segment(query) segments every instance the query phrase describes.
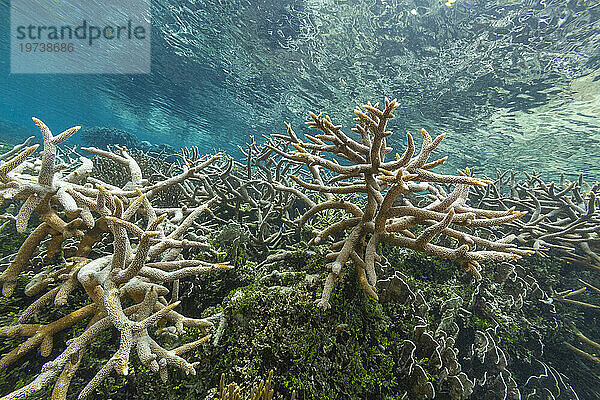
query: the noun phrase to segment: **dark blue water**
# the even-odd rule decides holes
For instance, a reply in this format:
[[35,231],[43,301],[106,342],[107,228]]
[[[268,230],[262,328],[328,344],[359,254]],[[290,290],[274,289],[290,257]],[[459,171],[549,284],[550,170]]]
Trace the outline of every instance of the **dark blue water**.
[[597,1],[480,0],[445,2],[428,0],[410,1],[257,0],[241,1],[154,1],[152,12],[152,73],[147,75],[10,75],[8,51],[8,2],[0,2],[0,120],[17,124],[23,135],[35,131],[30,116],[38,116],[57,132],[78,123],[87,126],[110,126],[132,132],[140,139],[177,146],[198,145],[204,152],[220,149],[236,154],[236,147],[250,136],[282,131],[287,120],[301,133],[308,111],[326,111],[349,131],[353,107],[358,103],[381,100],[384,96],[397,97],[401,104],[392,128],[398,133],[391,140],[401,153],[405,131],[417,132],[423,126],[433,134],[448,133],[440,151],[449,154],[448,168],[471,166],[490,175],[497,168],[537,169],[552,177],[561,171],[600,178],[600,10]]

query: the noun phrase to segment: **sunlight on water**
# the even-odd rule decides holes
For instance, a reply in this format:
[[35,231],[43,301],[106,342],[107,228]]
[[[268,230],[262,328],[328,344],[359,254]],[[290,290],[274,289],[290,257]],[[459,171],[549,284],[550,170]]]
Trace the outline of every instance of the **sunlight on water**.
[[[398,132],[391,142],[401,146],[405,131],[418,132],[421,127],[448,134],[442,150],[452,149],[451,168],[469,166],[492,175],[495,167],[576,174],[580,169],[598,176],[600,171],[592,159],[600,156],[597,103],[594,92],[600,37],[600,5],[590,1],[460,1],[444,3],[433,1],[278,1],[256,0],[225,2],[213,0],[205,2],[189,1],[154,1],[152,12],[152,75],[70,76],[57,87],[53,76],[8,76],[8,64],[3,61],[2,108],[0,118],[22,125],[24,130],[34,132],[28,117],[40,113],[63,127],[75,121],[88,125],[109,125],[130,131],[143,139],[175,145],[197,145],[207,150],[220,148],[235,153],[248,136],[282,131],[287,120],[300,132],[309,111],[325,111],[349,131],[353,106],[366,101],[396,96],[401,104],[392,127]],[[81,96],[87,99],[85,105],[69,99]]]
[[[5,400],[52,398],[160,399],[375,400],[600,400],[600,0],[0,0],[0,397]],[[252,396],[240,395],[259,381],[266,376]]]

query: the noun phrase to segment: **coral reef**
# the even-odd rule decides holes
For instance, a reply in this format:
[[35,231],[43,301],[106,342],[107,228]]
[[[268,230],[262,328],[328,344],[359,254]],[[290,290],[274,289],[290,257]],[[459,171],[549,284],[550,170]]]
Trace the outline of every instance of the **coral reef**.
[[[598,398],[596,313],[599,293],[593,254],[597,254],[597,185],[562,181],[558,190],[535,174],[518,183],[514,174],[499,174],[495,181],[475,178],[467,168],[456,176],[431,172],[447,159],[428,160],[442,139],[422,131],[423,143],[419,153],[409,133],[404,154],[388,161],[388,123],[397,104],[387,100],[382,106],[369,104],[355,110],[357,141],[326,117],[312,114],[309,126],[322,132],[301,142],[289,125],[287,134],[268,137],[262,146],[252,138],[241,150],[245,157],[239,161],[227,156],[205,156],[195,147],[163,153],[117,145],[83,148],[89,158],[61,143],[78,130],[77,126],[55,136],[37,119],[44,138],[44,152],[37,158],[30,140],[0,156],[1,208],[5,222],[0,230],[3,295],[0,299],[0,351],[0,387],[8,399],[40,396],[61,399],[94,395],[116,399],[178,398],[231,399],[301,398],[306,399],[552,399],[570,400]],[[194,375],[182,382],[166,379],[169,366],[174,367],[175,376]],[[201,349],[203,363],[193,362]],[[531,215],[527,223],[518,219],[526,213]],[[350,260],[356,268],[343,268]]]
[[600,270],[600,250],[598,228],[600,221],[600,214],[597,195],[600,191],[600,183],[591,185],[585,182],[581,174],[577,180],[569,182],[562,176],[559,183],[543,181],[539,173],[526,174],[526,180],[516,180],[517,173],[513,171],[498,172],[495,181],[484,189],[476,189],[472,197],[473,203],[490,209],[505,210],[512,208],[531,213],[527,221],[514,220],[504,225],[504,229],[515,233],[518,241],[535,249],[551,249],[560,253],[566,261],[580,264]]
[[[357,124],[353,131],[361,135],[359,143],[347,135],[326,116],[311,114],[312,120],[307,125],[323,132],[315,136],[306,135],[310,142],[301,141],[288,124],[288,135],[273,135],[277,138],[286,140],[297,150],[292,152],[283,151],[271,143],[268,147],[286,159],[307,164],[313,179],[308,182],[294,175],[289,176],[303,188],[321,193],[324,197],[323,201],[307,203],[309,210],[296,221],[300,226],[316,214],[325,210],[339,209],[351,214],[315,234],[313,243],[317,244],[336,234],[351,230],[345,239],[335,241],[328,256],[332,261],[319,305],[329,309],[329,299],[334,282],[340,275],[342,267],[351,259],[354,263],[363,290],[373,298],[377,298],[375,286],[377,282],[376,264],[380,259],[377,250],[380,243],[387,243],[458,261],[467,270],[479,278],[480,260],[513,260],[531,252],[509,243],[512,237],[491,241],[457,229],[456,226],[487,227],[508,223],[524,215],[511,209],[504,211],[492,211],[471,207],[466,204],[470,186],[482,186],[490,182],[472,177],[468,168],[458,176],[436,174],[429,170],[445,162],[447,157],[429,162],[429,157],[445,136],[433,138],[424,130],[421,150],[416,156],[413,136],[407,133],[407,148],[402,156],[397,154],[394,160],[386,161],[386,155],[394,150],[385,144],[392,132],[385,129],[399,103],[386,99],[383,106],[368,104],[355,110]],[[424,208],[412,204],[409,197],[428,191],[433,201]],[[457,247],[430,243],[436,235],[446,235],[458,241]],[[343,197],[347,194],[359,194],[366,204],[357,204]],[[449,194],[436,184],[452,184],[454,188]],[[340,158],[343,164],[329,158],[326,154]],[[419,236],[415,235],[416,228],[423,228]],[[323,169],[330,174],[322,174]]]
[[[568,349],[559,353],[569,335],[568,313],[557,313],[547,301],[547,284],[520,272],[531,265],[528,258],[512,263],[509,274],[492,263],[484,264],[480,286],[473,289],[471,279],[463,279],[454,262],[428,257],[411,250],[384,245],[382,252],[390,263],[378,285],[380,302],[374,302],[361,292],[353,269],[343,270],[343,278],[331,298],[332,309],[325,312],[311,303],[317,296],[320,279],[324,277],[324,255],[309,256],[305,251],[297,251],[267,267],[244,266],[230,273],[241,273],[245,268],[259,275],[254,282],[232,291],[223,302],[223,320],[218,342],[205,353],[217,368],[238,382],[256,382],[256,377],[273,368],[280,393],[289,396],[296,389],[300,398],[372,398],[377,399],[398,398],[417,399],[434,392],[434,399],[469,398],[505,399],[511,393],[537,399],[546,383],[551,390],[552,376],[556,378],[564,399],[576,399],[568,390],[574,391],[573,380],[565,377],[566,367],[579,368],[576,358],[572,360]],[[514,302],[513,297],[518,291],[523,297],[523,303]],[[556,371],[543,379],[544,366]],[[427,268],[434,272],[423,277],[419,272]],[[599,381],[591,375],[585,378],[589,383]],[[523,283],[524,290],[516,290]]]
[[[95,189],[91,184],[92,161],[82,156],[77,164],[62,164],[57,157],[57,146],[77,131],[79,127],[70,128],[55,137],[43,122],[34,118],[44,137],[44,151],[40,160],[31,157],[38,146],[25,147],[0,165],[1,192],[3,201],[24,201],[15,218],[17,231],[24,232],[35,212],[41,223],[31,232],[1,276],[3,294],[8,297],[13,293],[19,276],[26,271],[30,260],[46,237],[51,236],[44,244],[46,260],[61,254],[63,243],[76,241],[75,257],[50,269],[45,269],[34,276],[25,289],[27,295],[42,294],[18,317],[17,324],[0,328],[0,334],[7,337],[23,336],[29,338],[0,360],[0,368],[5,368],[38,346],[43,357],[52,354],[54,335],[85,319],[88,326],[77,336],[70,339],[62,353],[44,365],[39,375],[30,383],[7,395],[3,399],[26,398],[57,379],[52,396],[56,399],[65,398],[71,380],[88,345],[102,332],[114,326],[120,334],[120,345],[116,352],[81,391],[79,398],[87,397],[113,370],[122,375],[128,375],[130,354],[135,348],[139,361],[166,381],[168,366],[179,368],[187,374],[195,374],[195,365],[180,356],[208,340],[207,336],[173,349],[165,349],[152,338],[148,330],[157,323],[181,336],[185,327],[206,329],[212,325],[210,321],[186,317],[174,310],[179,304],[176,292],[179,279],[229,269],[228,265],[180,257],[183,249],[207,246],[205,243],[187,239],[187,231],[201,214],[207,211],[214,201],[207,201],[197,207],[178,211],[184,216],[167,220],[169,213],[153,207],[151,201],[160,191],[194,176],[220,156],[208,157],[184,172],[150,185],[136,162],[123,147],[118,153],[92,148],[83,149],[126,167],[129,173],[129,181],[121,187],[94,179]],[[32,324],[27,321],[48,304],[64,306],[70,293],[79,288],[84,289],[92,302],[49,324]],[[113,238],[109,254],[92,259],[85,258],[106,232]],[[173,290],[170,300],[166,299],[171,283]]]

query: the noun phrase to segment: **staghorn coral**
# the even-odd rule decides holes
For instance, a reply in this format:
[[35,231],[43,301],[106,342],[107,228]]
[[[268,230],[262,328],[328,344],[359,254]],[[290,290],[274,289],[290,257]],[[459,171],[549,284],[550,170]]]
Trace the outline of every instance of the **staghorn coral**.
[[[266,251],[291,245],[296,238],[297,227],[292,223],[299,195],[307,198],[287,177],[286,172],[301,168],[302,164],[290,162],[264,146],[258,145],[252,137],[243,152],[246,156],[239,162],[228,156],[214,161],[193,177],[169,186],[154,195],[153,204],[172,215],[181,217],[181,211],[195,207],[211,199],[217,199],[209,217],[200,218],[194,222],[194,227],[199,236],[210,236],[217,230],[238,230],[243,234],[231,239],[259,258],[266,258]],[[126,151],[136,162],[149,185],[166,180],[183,173],[206,159],[195,147],[185,148],[175,155],[161,154],[111,145],[108,149],[115,153]],[[97,157],[93,160],[94,176],[88,181],[103,184],[110,181],[113,186],[131,187],[129,170],[126,163],[114,161],[104,157]],[[286,147],[287,143],[281,142],[280,147]]]
[[[254,254],[260,257],[266,257],[264,251],[292,244],[294,235],[297,230],[292,221],[297,198],[303,195],[286,176],[286,172],[301,167],[301,163],[292,167],[291,163],[264,146],[258,145],[253,138],[242,151],[245,157],[239,162],[230,157],[222,157],[204,168],[201,174],[171,186],[156,194],[154,203],[175,214],[182,208],[192,208],[214,197],[218,200],[212,208],[210,218],[196,221],[194,225],[197,231],[205,235],[211,233],[216,229],[231,227],[243,231],[244,243],[251,247]],[[205,158],[196,147],[185,148],[175,155],[161,155],[135,149],[128,152],[137,163],[150,184],[168,179],[189,169]],[[129,175],[126,166],[102,158],[94,160],[95,176],[104,181],[109,180],[123,184],[128,183]],[[286,147],[287,143],[280,143],[281,147]]]
[[[568,290],[554,294],[553,299],[562,302],[597,311],[600,311],[600,305],[594,304],[587,301],[583,301],[572,299],[573,296],[580,295],[585,292],[592,292],[597,295],[600,294],[600,288],[589,283],[579,278],[578,280],[582,287],[574,290]],[[600,358],[596,353],[600,348],[600,343],[589,338],[578,330],[575,333],[575,338],[579,341],[584,344],[586,348],[592,349],[594,351],[586,351],[569,343],[565,345],[577,355],[594,363],[600,365]],[[588,325],[586,329],[590,328]]]
[[503,225],[502,229],[516,235],[518,241],[538,251],[548,249],[558,252],[565,261],[600,270],[600,239],[599,234],[600,214],[597,195],[600,191],[600,184],[596,183],[591,185],[584,181],[581,174],[577,180],[569,182],[562,175],[559,183],[544,182],[539,173],[526,174],[526,180],[517,180],[515,171],[498,172],[497,177],[492,184],[483,189],[477,188],[472,195],[473,203],[490,209],[505,210],[511,208],[532,213],[527,221],[516,220]]
[[13,147],[9,150],[6,152],[0,155],[0,160],[5,161],[10,159],[27,147],[35,137],[33,136],[29,136],[25,141]]
[[[212,198],[218,199],[209,218],[196,221],[194,226],[198,232],[207,235],[217,229],[224,227],[239,227],[243,234],[245,247],[250,248],[255,256],[264,258],[266,251],[291,245],[294,241],[297,228],[292,222],[295,216],[297,200],[300,196],[306,201],[310,201],[293,183],[287,176],[288,171],[296,173],[303,165],[285,159],[267,147],[256,143],[253,136],[244,148],[240,147],[244,156],[240,162],[230,157],[222,157],[204,168],[201,174],[168,187],[155,195],[154,204],[176,213],[178,209],[195,207]],[[205,158],[196,147],[184,148],[176,154],[163,154],[137,149],[130,150],[119,146],[108,147],[117,152],[124,148],[135,161],[150,184],[168,179],[189,169]],[[93,180],[109,181],[118,187],[124,185],[130,180],[127,165],[101,157],[93,160],[95,172]],[[288,146],[286,141],[278,141],[278,147],[284,149]]]
[[[509,243],[513,237],[492,241],[461,231],[455,227],[486,227],[503,224],[521,217],[524,213],[509,209],[505,211],[491,211],[471,207],[466,204],[470,186],[482,186],[490,182],[472,177],[468,169],[456,176],[439,174],[429,171],[445,161],[446,157],[428,162],[429,157],[443,139],[444,135],[433,138],[424,130],[421,150],[416,156],[413,136],[407,133],[407,148],[403,155],[387,162],[386,157],[393,149],[387,146],[387,138],[393,133],[385,129],[399,103],[386,99],[383,106],[368,104],[355,110],[357,124],[353,131],[360,135],[360,141],[356,141],[345,133],[326,116],[311,114],[310,127],[318,129],[323,133],[315,136],[307,135],[309,142],[301,141],[288,124],[287,135],[273,135],[277,138],[288,141],[296,150],[291,152],[284,151],[272,142],[266,146],[288,160],[306,164],[312,178],[310,182],[292,174],[290,178],[304,189],[320,193],[325,197],[324,202],[305,201],[309,209],[296,222],[302,226],[314,215],[326,210],[339,209],[350,215],[316,233],[312,243],[317,244],[334,235],[350,231],[344,239],[335,241],[328,256],[332,260],[319,305],[325,309],[330,307],[329,298],[335,281],[346,263],[351,259],[357,270],[360,284],[365,292],[377,300],[375,286],[377,281],[376,264],[380,259],[377,249],[380,243],[387,243],[458,261],[466,270],[479,277],[479,262],[485,260],[512,260],[531,252]],[[415,206],[409,200],[409,196],[428,191],[432,200],[426,207]],[[433,244],[432,239],[440,233],[459,242],[457,247]],[[362,207],[341,197],[346,194],[359,194],[367,201]],[[449,193],[435,184],[451,184],[455,188]],[[417,237],[413,231],[419,225],[424,229]],[[324,176],[323,170],[328,171],[331,176]],[[402,205],[396,205],[400,199]]]
[[[266,145],[258,145],[252,136],[245,148],[239,147],[245,157],[239,163],[231,158],[225,160],[219,165],[213,165],[209,168],[218,168],[218,171],[207,178],[205,186],[207,190],[215,195],[221,200],[219,209],[214,211],[219,221],[243,226],[248,243],[259,252],[291,244],[296,230],[293,224],[296,200],[299,198],[308,199],[293,183],[286,174],[297,170],[303,165],[288,161]],[[287,142],[280,141],[270,144],[281,150],[287,148]],[[193,150],[182,153],[184,160],[195,154]]]
[[[199,260],[185,259],[180,256],[183,249],[204,247],[205,243],[187,239],[187,233],[197,218],[208,210],[217,199],[208,200],[196,207],[178,211],[182,218],[167,218],[175,212],[153,207],[151,200],[162,190],[192,178],[219,156],[203,159],[181,173],[151,184],[145,179],[139,166],[124,148],[119,148],[119,153],[93,148],[83,149],[124,166],[129,173],[128,183],[120,187],[95,179],[96,188],[91,185],[92,160],[82,157],[77,165],[69,168],[57,162],[57,146],[80,128],[76,126],[54,137],[43,121],[33,118],[44,136],[44,151],[41,159],[30,158],[38,146],[27,147],[0,165],[1,195],[4,201],[25,200],[15,218],[18,230],[24,231],[34,211],[42,222],[28,236],[0,278],[5,297],[12,294],[19,276],[27,270],[29,261],[47,236],[45,255],[50,258],[63,251],[62,247],[66,240],[76,241],[76,257],[59,266],[46,268],[36,275],[25,288],[28,295],[42,294],[21,314],[15,325],[0,327],[0,335],[11,337],[22,336],[28,339],[0,359],[0,368],[5,368],[39,346],[42,357],[47,357],[53,352],[55,335],[81,321],[87,320],[87,326],[81,334],[69,340],[62,353],[44,365],[38,376],[29,384],[4,396],[3,400],[26,398],[55,381],[52,399],[64,399],[87,346],[103,331],[115,327],[120,335],[119,349],[88,383],[80,393],[79,398],[87,397],[113,370],[122,375],[128,375],[130,353],[135,350],[141,363],[160,376],[163,381],[168,380],[168,365],[180,369],[187,374],[195,374],[194,364],[181,357],[184,353],[194,349],[207,340],[207,336],[173,349],[164,349],[153,337],[149,329],[156,324],[173,325],[172,331],[181,336],[187,326],[205,331],[213,325],[206,319],[188,318],[174,310],[179,304],[175,292],[167,301],[170,283],[176,293],[179,279],[231,268],[226,264],[215,264]],[[47,305],[64,306],[70,293],[82,288],[90,298],[90,303],[48,324],[32,324],[27,321]],[[103,235],[111,237],[112,244],[107,255],[92,259],[86,258],[94,245],[102,240]]]

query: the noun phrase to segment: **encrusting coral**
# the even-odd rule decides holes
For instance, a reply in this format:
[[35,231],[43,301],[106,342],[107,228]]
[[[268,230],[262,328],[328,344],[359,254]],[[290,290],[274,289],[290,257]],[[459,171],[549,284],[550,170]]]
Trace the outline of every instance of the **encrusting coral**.
[[[312,176],[312,182],[293,175],[292,179],[304,189],[321,193],[326,200],[318,202],[307,202],[309,210],[295,222],[303,226],[314,214],[333,209],[342,210],[350,215],[318,232],[312,242],[317,244],[334,235],[350,230],[346,238],[333,242],[329,256],[332,261],[319,305],[325,309],[330,307],[329,299],[333,285],[345,264],[351,259],[357,270],[360,283],[364,291],[376,299],[376,263],[381,260],[377,250],[380,243],[386,243],[457,261],[475,276],[479,278],[480,260],[511,260],[532,252],[510,243],[514,236],[492,241],[458,230],[454,226],[485,227],[503,224],[515,220],[525,213],[512,210],[492,211],[469,207],[467,200],[470,186],[482,186],[491,182],[473,177],[468,169],[456,176],[433,173],[431,169],[444,163],[447,157],[429,162],[429,157],[443,139],[444,135],[433,138],[422,129],[423,142],[420,153],[416,154],[412,135],[407,133],[407,148],[403,155],[387,161],[385,156],[394,149],[387,146],[387,138],[393,133],[385,128],[399,103],[386,99],[382,109],[377,103],[354,109],[357,123],[353,131],[361,136],[358,142],[346,134],[326,116],[311,114],[310,127],[322,130],[321,134],[314,136],[307,135],[309,142],[301,141],[288,124],[287,135],[273,135],[277,138],[288,141],[297,151],[287,152],[271,144],[267,146],[288,160],[306,163]],[[424,207],[415,206],[409,201],[409,196],[427,191],[432,202]],[[432,243],[432,239],[440,233],[458,241],[457,248]],[[341,197],[346,194],[359,194],[359,201],[351,202]],[[449,194],[437,184],[451,184],[454,188]],[[410,230],[419,225],[424,229],[418,236]],[[366,205],[355,204],[366,198]]]
[[[195,374],[194,363],[190,363],[180,356],[208,340],[207,336],[170,350],[162,348],[148,331],[156,323],[173,325],[173,332],[184,334],[184,326],[205,330],[213,324],[207,320],[186,317],[173,310],[180,304],[174,292],[169,300],[167,284],[172,284],[175,292],[178,279],[229,269],[229,265],[181,258],[182,249],[204,247],[205,243],[187,239],[187,231],[198,217],[209,210],[214,198],[193,207],[175,210],[163,210],[152,206],[151,201],[160,191],[191,178],[198,178],[201,170],[217,159],[219,155],[201,159],[181,173],[149,185],[136,161],[129,155],[126,148],[119,148],[119,153],[93,148],[83,149],[126,167],[129,173],[129,180],[122,188],[95,179],[96,188],[87,179],[93,168],[92,160],[82,157],[75,166],[57,163],[57,146],[77,131],[80,127],[74,127],[54,137],[44,122],[34,118],[44,137],[44,150],[41,159],[30,158],[38,146],[26,147],[0,165],[1,195],[3,201],[25,200],[16,217],[17,231],[25,231],[35,211],[41,223],[32,231],[0,278],[4,296],[12,295],[20,274],[27,270],[32,255],[42,243],[46,243],[46,257],[51,258],[61,252],[64,241],[77,241],[76,257],[52,271],[42,270],[26,287],[26,294],[44,293],[20,315],[16,325],[0,327],[0,335],[29,337],[26,341],[0,359],[0,368],[5,368],[28,352],[38,347],[45,358],[52,353],[54,335],[87,318],[87,326],[81,334],[67,341],[67,346],[61,354],[44,365],[40,373],[32,382],[2,398],[6,400],[28,397],[56,380],[52,399],[64,399],[73,376],[88,345],[103,331],[113,327],[120,333],[120,347],[81,392],[79,398],[87,397],[113,370],[122,375],[128,375],[130,354],[135,348],[139,361],[166,381],[168,366],[176,367],[188,374]],[[32,324],[27,321],[47,305],[61,306],[67,304],[67,296],[81,286],[91,299],[90,303],[49,324]],[[106,233],[112,235],[112,247],[109,254],[93,259],[85,258]]]

